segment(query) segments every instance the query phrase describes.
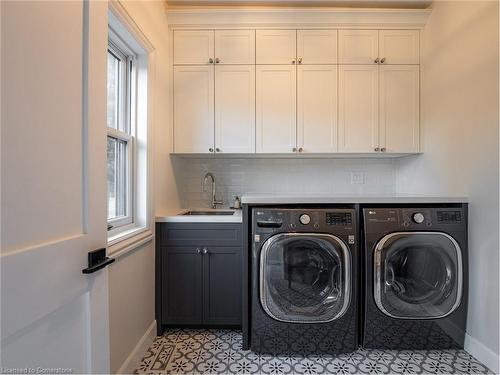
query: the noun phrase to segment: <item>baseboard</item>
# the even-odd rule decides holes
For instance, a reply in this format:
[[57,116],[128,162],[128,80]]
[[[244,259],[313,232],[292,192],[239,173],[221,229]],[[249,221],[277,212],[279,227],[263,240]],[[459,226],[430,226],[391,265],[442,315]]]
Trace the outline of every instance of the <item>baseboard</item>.
[[117,373],[120,374],[131,374],[141,359],[145,351],[149,348],[153,341],[156,336],[156,319],[150,325],[144,334],[118,370]]
[[464,349],[473,356],[488,367],[494,374],[500,374],[500,358],[498,354],[497,354],[474,338],[467,334],[466,333],[465,340]]

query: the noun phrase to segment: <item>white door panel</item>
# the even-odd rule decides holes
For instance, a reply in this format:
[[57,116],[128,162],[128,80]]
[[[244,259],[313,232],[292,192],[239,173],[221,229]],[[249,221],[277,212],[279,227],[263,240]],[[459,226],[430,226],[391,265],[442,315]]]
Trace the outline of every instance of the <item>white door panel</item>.
[[217,152],[226,153],[255,153],[255,65],[250,65],[228,66],[221,65],[216,67],[215,74],[215,144]]
[[215,57],[220,64],[255,64],[255,30],[215,30]]
[[339,30],[338,35],[338,64],[374,64],[375,59],[379,57],[378,50],[378,30]]
[[174,66],[174,149],[175,153],[210,153],[209,149],[214,148],[214,66],[210,65],[203,65],[199,66]]
[[67,368],[76,373],[109,372],[108,286],[106,268],[94,274],[84,275],[81,270],[87,267],[87,252],[106,247],[106,94],[107,2],[2,2],[2,55],[9,57],[2,60],[2,91],[9,95],[2,95],[2,160],[1,327],[2,368]]
[[308,64],[337,64],[337,30],[297,30],[297,55],[298,59],[301,59],[301,64],[305,65]]
[[257,152],[264,153],[290,153],[296,146],[296,67],[291,65],[265,65],[267,66],[256,66],[256,115],[257,140],[256,142]]
[[296,30],[256,30],[256,64],[291,64],[296,58]]
[[322,153],[335,152],[337,149],[337,65],[305,65],[303,66],[298,66],[297,83],[297,109],[298,147],[302,148],[304,153]]
[[344,65],[339,67],[339,151],[356,153],[373,152],[378,145],[378,65]]
[[198,65],[209,64],[209,59],[214,59],[214,30],[175,30],[173,38],[173,53],[174,65]]
[[384,59],[384,64],[419,64],[419,30],[381,30],[379,33],[380,59]]
[[380,66],[380,146],[388,152],[402,153],[419,151],[419,65],[398,65],[390,66]]

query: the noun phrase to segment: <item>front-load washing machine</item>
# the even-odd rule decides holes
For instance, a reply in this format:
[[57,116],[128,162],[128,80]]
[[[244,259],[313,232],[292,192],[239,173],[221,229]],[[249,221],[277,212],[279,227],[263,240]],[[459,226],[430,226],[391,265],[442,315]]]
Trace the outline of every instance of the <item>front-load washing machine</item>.
[[467,204],[454,204],[431,207],[366,207],[362,210],[364,226],[364,288],[364,323],[362,329],[362,345],[367,348],[396,349],[431,349],[462,348],[464,343],[467,309],[468,278],[467,229]]
[[253,352],[276,354],[340,353],[357,349],[357,253],[356,210],[348,208],[252,208],[251,313],[250,345]]

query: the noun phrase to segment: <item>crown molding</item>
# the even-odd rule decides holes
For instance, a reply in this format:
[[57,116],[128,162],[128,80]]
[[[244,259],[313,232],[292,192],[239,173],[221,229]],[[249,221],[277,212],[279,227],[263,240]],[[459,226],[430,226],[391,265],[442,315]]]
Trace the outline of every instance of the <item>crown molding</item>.
[[193,7],[185,8],[167,7],[166,11],[169,27],[173,29],[192,28],[292,28],[358,28],[421,29],[425,26],[432,9],[411,9],[333,8],[268,8],[264,7],[212,8]]

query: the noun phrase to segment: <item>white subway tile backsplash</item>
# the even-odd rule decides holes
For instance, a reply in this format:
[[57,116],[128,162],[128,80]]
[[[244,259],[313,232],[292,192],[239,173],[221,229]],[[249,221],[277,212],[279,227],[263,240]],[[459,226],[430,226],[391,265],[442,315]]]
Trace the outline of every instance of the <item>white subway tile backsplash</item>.
[[[173,162],[175,175],[182,207],[208,207],[210,196],[210,186],[207,193],[202,192],[202,181],[206,172],[211,172],[215,175],[217,183],[217,198],[222,198],[225,207],[231,205],[235,195],[240,196],[246,193],[292,193],[338,195],[387,194],[396,193],[396,176],[395,171],[396,165],[393,159],[290,159],[270,159],[264,158],[254,159],[174,158]],[[351,177],[353,173],[364,175],[364,183],[352,184]]]

